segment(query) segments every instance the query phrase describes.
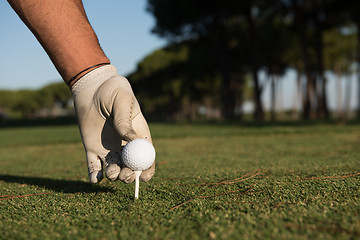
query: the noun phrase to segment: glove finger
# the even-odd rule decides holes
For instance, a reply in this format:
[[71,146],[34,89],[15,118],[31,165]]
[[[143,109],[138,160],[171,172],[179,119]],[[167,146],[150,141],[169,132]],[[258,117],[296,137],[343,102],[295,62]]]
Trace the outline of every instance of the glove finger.
[[98,152],[102,153],[101,157],[103,161],[105,168],[105,175],[109,180],[114,181],[117,179],[120,172],[121,156],[120,158],[121,152],[121,138],[112,125],[107,120],[101,130],[101,139],[97,147]]
[[115,152],[110,151],[105,157],[104,159],[105,169],[105,174],[108,179],[112,181],[113,181],[117,180],[120,173],[121,168],[120,167],[120,156]]
[[155,161],[150,168],[146,170],[143,171],[140,176],[140,180],[144,181],[142,182],[146,182],[148,181],[152,178],[155,173]]
[[139,137],[134,129],[133,130],[132,119],[140,112],[140,108],[138,103],[132,91],[131,87],[129,83],[126,78],[121,78],[123,87],[117,94],[115,98],[113,103],[114,125],[120,135],[124,140],[129,141],[133,140]]
[[125,167],[123,168],[122,168],[119,175],[119,179],[125,183],[132,183],[135,179],[135,175],[134,171],[129,168]]
[[152,140],[150,131],[146,120],[140,110],[139,110],[140,112],[133,118],[132,122],[132,126],[138,137],[141,138],[148,140],[151,144],[152,142]]
[[100,157],[95,154],[91,153],[87,153],[87,157],[88,171],[89,179],[91,183],[96,183],[100,182],[103,178],[102,162],[101,161]]

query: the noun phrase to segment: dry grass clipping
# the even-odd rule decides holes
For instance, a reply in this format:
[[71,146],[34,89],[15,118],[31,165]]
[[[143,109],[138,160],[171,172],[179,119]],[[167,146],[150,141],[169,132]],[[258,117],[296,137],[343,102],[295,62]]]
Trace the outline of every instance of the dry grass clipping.
[[[261,170],[262,169],[258,169],[250,172],[238,178],[233,179],[229,180],[222,180],[219,182],[207,182],[199,184],[193,184],[196,185],[203,186],[212,187],[229,184],[233,184],[251,179],[260,174]],[[176,206],[169,208],[169,211],[176,209],[184,205],[185,204],[190,202],[196,199],[207,199],[219,196],[227,195],[228,194],[237,192],[245,190],[242,188],[230,191],[223,192],[218,194],[201,196],[194,196],[192,197],[188,200],[176,205]],[[247,193],[254,188],[254,185],[252,185],[239,195],[237,197],[241,196]]]

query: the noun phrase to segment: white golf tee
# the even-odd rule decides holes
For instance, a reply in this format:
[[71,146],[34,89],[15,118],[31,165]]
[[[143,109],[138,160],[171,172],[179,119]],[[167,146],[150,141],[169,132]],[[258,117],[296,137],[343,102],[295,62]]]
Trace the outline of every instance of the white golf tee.
[[135,173],[135,199],[138,199],[139,191],[139,176],[141,175],[142,171],[134,171]]

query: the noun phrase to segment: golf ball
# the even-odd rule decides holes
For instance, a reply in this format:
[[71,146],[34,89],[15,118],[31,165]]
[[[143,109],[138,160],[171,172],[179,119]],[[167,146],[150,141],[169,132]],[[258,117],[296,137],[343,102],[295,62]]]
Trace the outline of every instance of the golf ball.
[[131,169],[135,171],[142,171],[148,169],[153,163],[155,159],[155,150],[152,144],[148,141],[144,139],[139,138],[134,140],[127,143],[124,148],[122,152],[122,159],[125,165],[126,166]]

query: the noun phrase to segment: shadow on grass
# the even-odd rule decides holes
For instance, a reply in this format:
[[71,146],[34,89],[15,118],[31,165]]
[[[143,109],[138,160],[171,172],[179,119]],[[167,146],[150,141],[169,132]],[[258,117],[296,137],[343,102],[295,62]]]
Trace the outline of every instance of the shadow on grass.
[[104,192],[111,192],[115,191],[111,188],[81,181],[71,180],[60,180],[47,178],[31,177],[24,176],[4,175],[0,175],[0,180],[9,183],[16,183],[36,186],[41,187],[58,192],[69,193],[74,193],[81,192],[85,193]]
[[0,130],[1,128],[22,127],[26,127],[47,126],[58,126],[73,125],[77,124],[77,121],[75,117],[58,117],[56,118],[36,119],[12,119],[4,121],[3,120],[2,122],[0,118]]

